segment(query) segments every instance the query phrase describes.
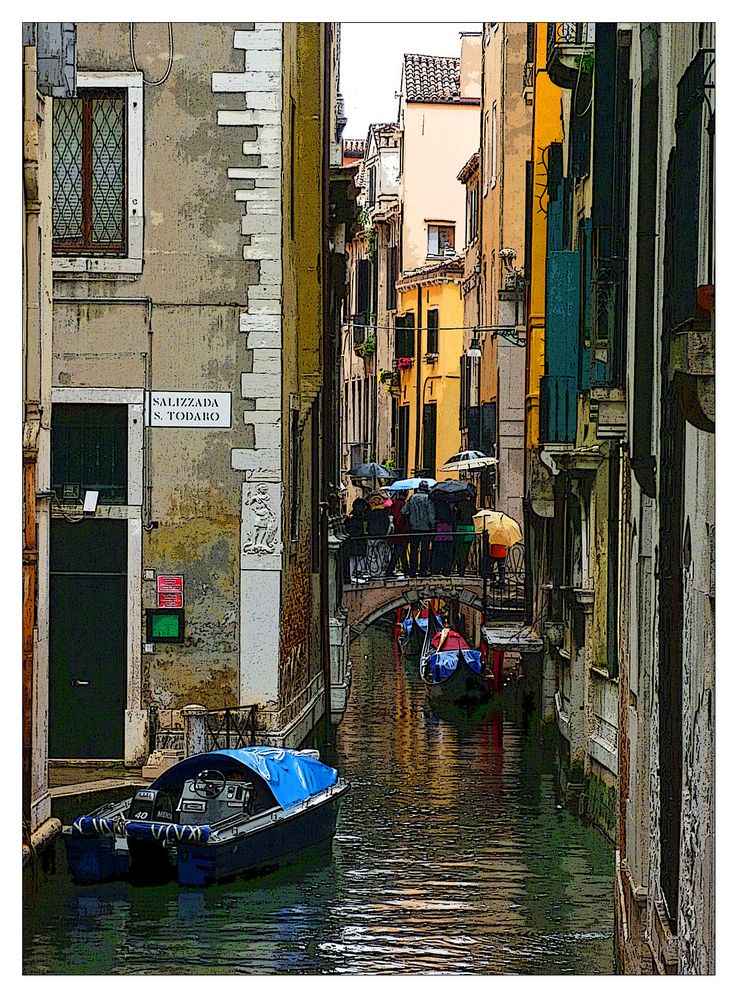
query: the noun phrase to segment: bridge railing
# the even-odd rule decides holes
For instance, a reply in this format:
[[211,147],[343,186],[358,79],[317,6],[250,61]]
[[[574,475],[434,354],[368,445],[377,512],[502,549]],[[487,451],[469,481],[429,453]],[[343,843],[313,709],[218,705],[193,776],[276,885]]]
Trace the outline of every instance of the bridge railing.
[[440,532],[414,532],[406,534],[391,534],[382,536],[368,535],[347,538],[344,545],[344,582],[350,584],[367,584],[375,581],[412,578],[420,576],[466,576],[483,577],[484,550],[483,535],[456,531]]
[[523,544],[510,547],[504,559],[491,557],[488,534],[458,531],[440,532],[415,532],[407,534],[365,535],[347,538],[344,544],[343,575],[345,585],[370,586],[376,583],[428,577],[467,577],[483,581],[483,605],[486,617],[523,613],[525,609],[525,573]]

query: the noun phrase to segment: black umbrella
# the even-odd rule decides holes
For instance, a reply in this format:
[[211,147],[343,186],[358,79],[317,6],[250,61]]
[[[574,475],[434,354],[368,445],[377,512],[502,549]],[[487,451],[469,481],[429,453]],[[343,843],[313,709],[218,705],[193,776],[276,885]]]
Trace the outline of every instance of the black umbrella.
[[454,480],[448,479],[439,483],[431,489],[431,493],[435,495],[440,495],[449,500],[458,499],[467,494],[469,488],[467,483]]
[[397,478],[397,474],[378,463],[374,462],[370,462],[357,465],[349,471],[350,476],[356,478],[367,478],[375,480],[380,479],[388,479],[393,480]]

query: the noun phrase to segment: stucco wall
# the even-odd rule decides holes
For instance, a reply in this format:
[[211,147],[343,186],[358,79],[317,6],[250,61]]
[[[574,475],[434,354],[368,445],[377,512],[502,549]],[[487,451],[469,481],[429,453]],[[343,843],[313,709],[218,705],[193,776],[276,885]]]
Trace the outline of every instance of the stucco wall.
[[402,264],[404,272],[427,264],[427,221],[455,223],[455,250],[460,253],[464,244],[465,192],[456,175],[479,145],[479,107],[475,105],[408,104],[404,102],[401,121],[404,129],[403,170],[400,187],[403,210],[403,237]]

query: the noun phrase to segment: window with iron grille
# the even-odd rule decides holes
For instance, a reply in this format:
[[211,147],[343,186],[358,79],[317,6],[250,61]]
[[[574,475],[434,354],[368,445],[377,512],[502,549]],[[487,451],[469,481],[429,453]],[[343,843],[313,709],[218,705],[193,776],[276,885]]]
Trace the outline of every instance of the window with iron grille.
[[128,478],[128,453],[127,406],[108,404],[55,404],[52,408],[52,488],[60,500],[81,500],[87,490],[99,491],[99,502],[114,505],[127,504]]
[[55,99],[52,135],[52,233],[53,267],[55,273],[81,273],[93,271],[111,274],[140,274],[143,270],[143,234],[144,212],[143,181],[143,78],[140,72],[82,72],[77,73],[76,97]]
[[126,172],[126,91],[117,89],[101,90],[80,90],[78,97],[55,100],[53,128],[53,250],[59,254],[125,255],[127,251]]

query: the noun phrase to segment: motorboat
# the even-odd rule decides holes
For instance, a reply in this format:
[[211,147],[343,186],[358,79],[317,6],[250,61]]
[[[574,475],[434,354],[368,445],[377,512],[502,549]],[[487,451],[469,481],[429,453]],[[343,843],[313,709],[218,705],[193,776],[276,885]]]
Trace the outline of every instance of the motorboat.
[[97,882],[123,878],[146,884],[177,880],[181,885],[202,886],[240,875],[252,876],[292,863],[309,853],[329,856],[336,828],[340,801],[350,786],[334,769],[319,760],[317,750],[297,750],[260,746],[218,750],[188,757],[166,770],[147,788],[143,788],[124,801],[108,804],[80,817],[62,831],[72,878],[79,882]]
[[482,651],[471,648],[463,636],[458,632],[443,624],[433,611],[429,611],[427,628],[420,659],[420,673],[430,697],[443,699],[460,704],[473,704],[487,699],[492,691],[492,678],[488,672]]

